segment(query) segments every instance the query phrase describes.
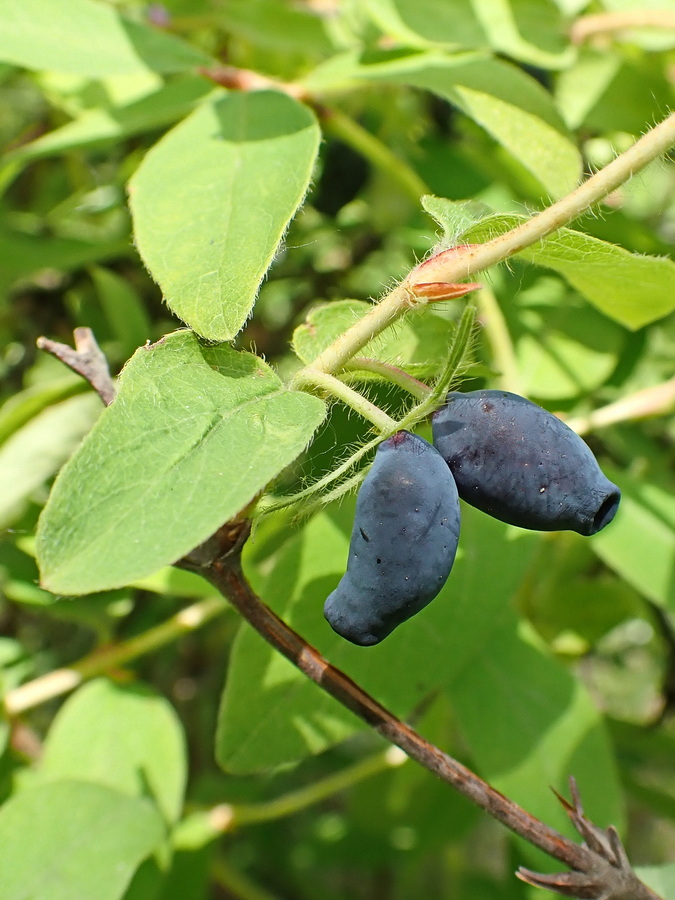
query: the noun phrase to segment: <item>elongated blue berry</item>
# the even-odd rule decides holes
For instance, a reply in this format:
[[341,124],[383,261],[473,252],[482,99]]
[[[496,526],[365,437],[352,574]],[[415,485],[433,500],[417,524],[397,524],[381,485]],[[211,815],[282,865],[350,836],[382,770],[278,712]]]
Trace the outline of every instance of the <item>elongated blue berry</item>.
[[540,530],[571,530],[590,536],[605,527],[614,517],[620,501],[620,491],[602,472],[592,452],[582,439],[555,416],[523,397],[501,390],[481,390],[467,393],[452,392],[447,395],[446,404],[433,415],[433,442],[454,475],[460,497],[470,504],[502,521],[525,528]]
[[424,439],[402,430],[379,445],[373,464],[359,491],[350,545],[347,570],[336,589],[326,600],[324,614],[334,630],[354,644],[371,645],[380,642],[398,625],[418,612],[436,596],[446,582],[454,561],[459,533],[459,501],[453,477],[440,454]]

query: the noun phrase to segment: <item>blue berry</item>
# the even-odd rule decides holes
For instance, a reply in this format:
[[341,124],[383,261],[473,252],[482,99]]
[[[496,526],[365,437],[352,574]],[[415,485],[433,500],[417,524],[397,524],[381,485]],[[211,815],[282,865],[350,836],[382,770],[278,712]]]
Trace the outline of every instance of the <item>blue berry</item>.
[[401,623],[420,611],[440,592],[448,577],[454,561],[459,534],[459,502],[455,483],[442,457],[426,440],[402,430],[379,445],[372,466],[359,491],[350,545],[347,570],[337,587],[326,600],[324,614],[335,631],[353,643],[366,646],[378,643]]
[[523,397],[501,390],[481,390],[467,393],[450,392],[443,407],[433,415],[433,443],[447,463],[455,479],[460,497],[470,504],[502,521],[525,528],[545,531],[556,530],[572,530],[584,535],[594,534],[606,526],[614,517],[620,501],[620,489],[604,476],[592,452],[582,439],[555,416]]

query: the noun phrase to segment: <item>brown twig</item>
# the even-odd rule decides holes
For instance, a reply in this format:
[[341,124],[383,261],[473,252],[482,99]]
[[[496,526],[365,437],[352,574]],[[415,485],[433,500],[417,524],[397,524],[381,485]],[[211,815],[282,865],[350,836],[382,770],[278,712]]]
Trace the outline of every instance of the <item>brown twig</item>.
[[[601,900],[648,900],[656,895],[639,880],[632,869],[616,829],[612,825],[605,830],[595,825],[585,817],[578,789],[574,778],[569,779],[572,804],[555,792],[578,833],[583,837],[586,845],[598,860],[597,871],[583,873],[575,872],[552,874],[538,874],[522,867],[515,873],[523,882],[567,896],[578,898],[597,898]],[[606,878],[606,870],[599,862],[604,861],[611,871],[611,886],[609,894]]]
[[74,330],[75,349],[69,346],[44,337],[39,337],[36,342],[38,348],[55,356],[70,368],[88,381],[106,406],[111,404],[115,396],[115,386],[109,370],[107,359],[99,347],[92,331],[86,327],[79,327]]
[[[657,895],[639,881],[627,862],[624,852],[616,849],[618,837],[611,828],[607,833],[612,853],[607,852],[599,837],[587,846],[575,843],[536,818],[492,787],[469,769],[427,741],[373,698],[343,672],[328,662],[318,651],[278,617],[252,590],[241,568],[240,549],[249,532],[249,523],[240,522],[238,535],[230,523],[229,548],[221,535],[210,541],[210,552],[199,548],[178,563],[182,567],[199,573],[213,584],[263,638],[316,684],[392,743],[519,836],[571,868],[572,872],[546,883],[546,877],[521,869],[519,876],[543,887],[570,895],[570,886],[577,892],[573,896],[614,900],[658,900]],[[565,805],[575,825],[585,838],[605,834],[584,819],[574,786],[572,804]]]
[[289,82],[285,82],[270,78],[255,71],[231,66],[214,66],[198,68],[198,73],[216,84],[232,90],[248,91],[263,90],[274,90],[283,92],[299,100],[307,99],[307,92],[301,85]]

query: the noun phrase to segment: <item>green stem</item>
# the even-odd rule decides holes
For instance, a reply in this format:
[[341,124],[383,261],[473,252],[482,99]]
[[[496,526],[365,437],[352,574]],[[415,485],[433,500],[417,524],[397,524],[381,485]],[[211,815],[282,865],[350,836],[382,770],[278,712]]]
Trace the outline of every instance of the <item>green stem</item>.
[[[468,305],[464,310],[458,324],[451,350],[441,373],[432,390],[426,388],[422,401],[411,409],[399,423],[390,419],[390,426],[370,442],[359,449],[336,469],[302,491],[290,496],[279,498],[265,505],[264,498],[260,505],[260,514],[268,514],[275,511],[309,499],[314,495],[323,491],[340,478],[366,454],[385,439],[400,430],[412,428],[442,405],[450,385],[461,368],[470,341],[475,320],[476,308]],[[317,504],[312,504],[303,510],[303,514],[313,511],[316,505],[323,505],[338,499],[358,485],[365,475],[365,470],[357,473],[321,497]],[[353,360],[355,368],[361,360]],[[333,382],[340,381],[330,376]]]
[[[630,148],[564,198],[510,231],[486,243],[467,247],[458,252],[447,255],[434,271],[435,280],[457,284],[475,273],[502,261],[536,243],[581,215],[609,194],[647,164],[668,150],[675,142],[675,114],[672,114],[657,126],[649,131]],[[416,299],[410,276],[406,279],[340,336],[312,362],[312,369],[335,374],[371,340],[410,309],[424,302]],[[303,380],[303,370],[296,374],[296,380]]]
[[356,372],[367,371],[384,377],[390,382],[396,384],[414,396],[421,400],[427,396],[431,389],[425,384],[398,367],[389,364],[378,360],[362,357],[355,357],[347,362],[344,367],[345,372]]
[[481,322],[488,339],[494,360],[500,373],[497,381],[500,388],[522,395],[524,391],[518,368],[514,346],[506,321],[495,295],[489,288],[483,287],[477,292],[477,296],[481,317]]
[[318,106],[317,112],[325,129],[347,144],[368,160],[377,168],[385,173],[418,205],[421,196],[429,192],[428,187],[412,168],[395,155],[385,144],[351,118],[337,109]]
[[[297,514],[298,519],[312,516],[326,506],[338,500],[358,487],[364,479],[367,473],[367,468],[364,467],[349,478],[345,480],[329,491],[314,500],[307,503],[301,508]],[[378,443],[385,437],[381,436]]]
[[310,387],[319,387],[321,391],[342,401],[376,426],[380,432],[389,432],[392,428],[396,431],[396,422],[378,407],[349,386],[332,375],[308,366],[302,370],[302,379],[294,379],[295,387],[304,390]]
[[230,608],[226,598],[219,596],[205,599],[185,608],[165,622],[121,643],[91,653],[69,667],[55,670],[9,691],[3,699],[4,710],[8,716],[15,716],[74,689],[86,680],[98,676],[175,640],[187,633],[194,631]]
[[261,500],[257,508],[261,514],[266,515],[308,499],[324,489],[337,480],[362,459],[367,453],[376,448],[387,435],[379,435],[356,451],[334,470],[306,488],[292,495],[280,497],[275,500],[267,502],[265,496]]
[[379,773],[405,762],[406,758],[402,753],[392,752],[392,747],[384,751],[359,761],[344,769],[300,789],[288,793],[271,801],[254,804],[234,806],[232,813],[232,827],[270,821],[294,814],[310,806],[314,805]]
[[578,434],[583,435],[593,430],[626,421],[637,420],[654,416],[670,414],[675,407],[675,377],[665,382],[636,392],[591,412],[587,415],[565,420],[567,425]]
[[446,394],[461,368],[470,342],[475,321],[476,311],[475,306],[470,305],[465,308],[459,321],[453,342],[452,348],[441,373],[433,388],[423,401],[411,410],[399,424],[399,429],[408,429],[424,419],[435,411],[444,403]]
[[246,875],[228,864],[223,858],[219,857],[213,861],[211,870],[214,879],[218,885],[227,891],[228,896],[243,900],[280,900],[277,894],[272,894],[254,882]]
[[407,758],[399,749],[391,746],[385,750],[368,757],[311,784],[268,801],[251,804],[220,804],[208,810],[191,813],[177,825],[171,841],[176,848],[193,849],[206,844],[223,834],[231,832],[242,826],[272,821],[292,815],[319,803],[342,791],[346,790],[375,775],[403,764]]

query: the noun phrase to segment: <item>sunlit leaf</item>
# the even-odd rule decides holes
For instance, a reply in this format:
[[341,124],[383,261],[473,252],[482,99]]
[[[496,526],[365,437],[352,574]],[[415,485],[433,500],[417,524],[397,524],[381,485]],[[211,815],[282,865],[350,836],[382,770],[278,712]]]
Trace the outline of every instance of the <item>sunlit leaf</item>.
[[183,556],[239,511],[302,451],[325,415],[325,403],[311,395],[287,390],[273,372],[259,357],[223,346],[204,346],[191,331],[178,332],[149,347],[139,349],[123,371],[118,396],[59,475],[39,523],[37,545],[43,585],[54,592],[78,594],[118,587],[147,575]]
[[0,60],[33,69],[71,72],[96,77],[133,73],[150,70],[164,73],[175,72],[210,64],[210,57],[177,38],[146,25],[123,17],[112,6],[92,0],[21,0],[20,4],[13,0],[0,0]]
[[261,282],[274,257],[285,230],[307,190],[319,143],[319,129],[311,110],[281,92],[265,91],[226,95],[204,104],[151,149],[129,184],[130,198],[136,243],[142,257],[173,311],[205,338],[228,341],[237,334],[251,312]]

